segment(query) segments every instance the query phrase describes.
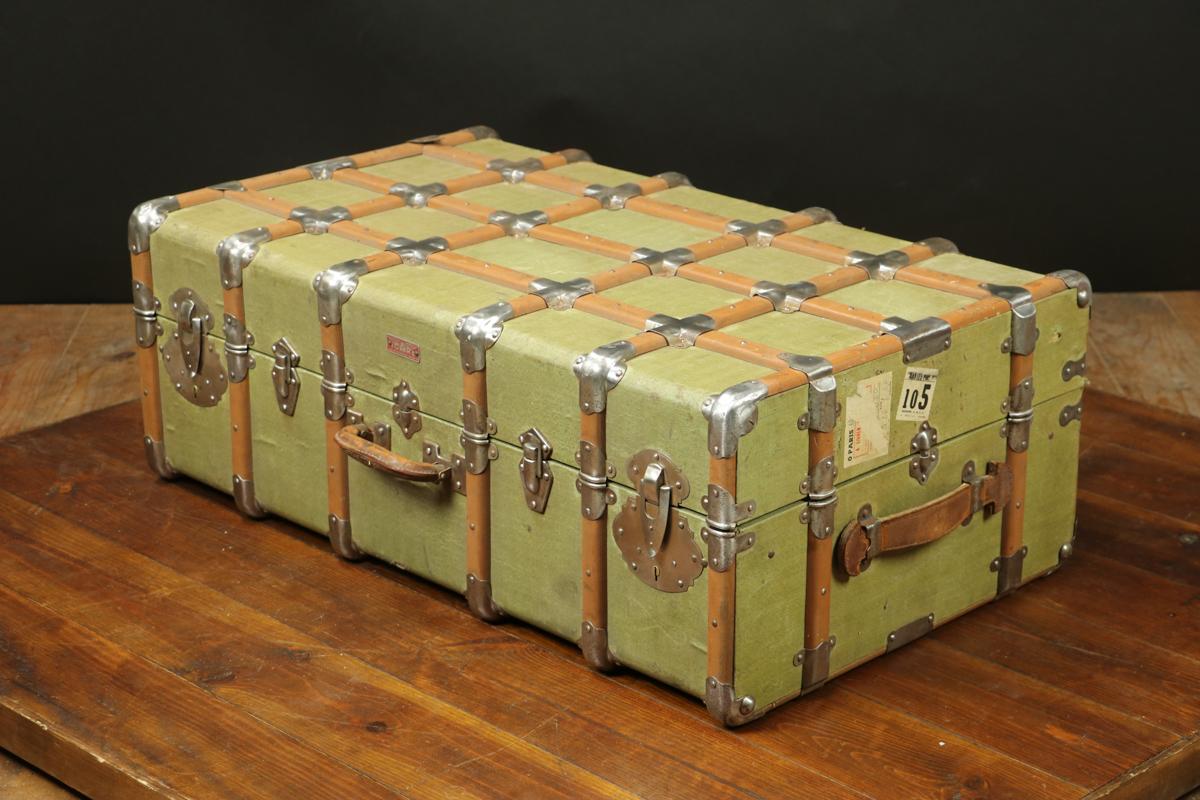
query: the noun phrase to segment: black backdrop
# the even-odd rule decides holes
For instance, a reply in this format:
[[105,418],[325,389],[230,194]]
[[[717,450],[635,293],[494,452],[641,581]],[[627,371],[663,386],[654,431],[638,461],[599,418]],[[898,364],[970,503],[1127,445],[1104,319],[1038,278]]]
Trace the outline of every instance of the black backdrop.
[[789,209],[823,204],[846,222],[909,238],[945,235],[970,254],[1043,271],[1070,267],[1088,272],[1100,290],[1195,288],[1198,139],[1195,41],[1200,15],[1197,2],[875,2],[581,3],[344,2],[276,5],[173,0],[65,4],[6,0],[0,13],[0,81],[4,81],[5,263],[0,302],[115,301],[129,297],[124,226],[130,207],[144,199],[478,123],[490,124],[511,140],[548,149],[581,146],[602,162],[645,172],[682,170],[699,186]]

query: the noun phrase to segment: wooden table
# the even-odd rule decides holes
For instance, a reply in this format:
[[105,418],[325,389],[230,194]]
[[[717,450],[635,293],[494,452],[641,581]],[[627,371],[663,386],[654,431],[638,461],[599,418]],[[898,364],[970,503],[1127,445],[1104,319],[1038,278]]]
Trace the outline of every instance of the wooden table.
[[[1200,421],[1089,390],[1085,406],[1077,555],[1056,575],[941,628],[736,732],[713,728],[701,704],[632,673],[600,677],[583,666],[574,647],[518,623],[490,627],[468,615],[461,598],[377,563],[340,563],[321,537],[280,521],[247,522],[222,495],[188,481],[160,483],[143,466],[136,406],[124,404],[0,442],[0,745],[86,794],[98,797],[427,797],[464,796],[827,797],[1176,797],[1200,782],[1200,480]],[[45,798],[68,795],[20,770],[9,782]],[[89,372],[105,382],[126,366],[119,350]],[[14,382],[0,343],[0,379]],[[15,408],[0,385],[0,408]]]

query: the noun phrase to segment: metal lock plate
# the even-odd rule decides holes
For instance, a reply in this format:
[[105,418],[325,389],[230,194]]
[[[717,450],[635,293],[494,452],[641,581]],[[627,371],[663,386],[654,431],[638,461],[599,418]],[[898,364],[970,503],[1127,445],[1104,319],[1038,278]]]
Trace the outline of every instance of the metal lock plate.
[[190,288],[181,288],[170,296],[170,306],[176,321],[176,329],[160,349],[166,370],[176,391],[193,404],[204,407],[216,406],[227,387],[228,379],[219,354],[208,336],[213,326],[212,315],[204,301]]
[[405,438],[409,439],[422,428],[422,420],[419,399],[408,382],[402,380],[393,390],[393,395],[392,415]]
[[643,450],[631,458],[626,471],[637,492],[628,499],[613,523],[613,535],[624,559],[633,573],[647,585],[665,592],[682,592],[689,589],[704,568],[703,555],[686,519],[677,506],[690,494],[690,485],[686,477],[665,454],[652,450]]
[[938,431],[927,422],[923,422],[920,428],[910,443],[911,454],[909,464],[909,474],[920,484],[924,485],[937,465],[939,460]]
[[300,362],[300,356],[284,336],[271,345],[274,356],[274,362],[271,373],[278,408],[284,414],[290,416],[294,415],[300,386],[299,376],[296,368]]
[[522,448],[522,454],[518,467],[527,507],[538,513],[544,513],[549,494],[553,483],[553,476],[550,466],[550,457],[553,451],[550,444],[538,429],[532,428],[519,435],[518,441]]

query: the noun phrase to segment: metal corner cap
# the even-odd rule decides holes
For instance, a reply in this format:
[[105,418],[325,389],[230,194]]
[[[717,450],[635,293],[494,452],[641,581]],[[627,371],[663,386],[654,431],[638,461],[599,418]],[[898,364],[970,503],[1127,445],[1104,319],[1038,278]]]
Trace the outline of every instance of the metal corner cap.
[[881,333],[894,336],[901,341],[904,363],[916,362],[950,349],[952,330],[948,322],[938,317],[927,317],[912,322],[900,317],[889,317],[881,322]]
[[709,676],[706,681],[705,705],[711,717],[722,725],[733,727],[750,721],[756,717],[755,712],[756,705],[754,699],[748,695],[737,699],[732,686],[718,681],[716,677]]
[[497,132],[493,127],[483,125],[476,125],[463,129],[473,135],[476,140],[500,138]]
[[318,313],[321,324],[327,326],[341,323],[341,307],[350,299],[357,287],[359,278],[368,272],[366,261],[362,259],[354,259],[336,264],[319,273],[314,277],[313,285],[318,297]]
[[178,473],[170,463],[166,456],[164,441],[153,439],[149,436],[144,436],[143,440],[145,455],[149,466],[156,475],[165,480],[172,480],[178,477]]
[[322,181],[329,180],[335,171],[342,169],[351,168],[355,167],[355,161],[349,157],[338,157],[304,165],[304,169],[308,171],[313,180]]
[[915,244],[929,249],[935,256],[946,254],[956,254],[960,252],[956,244],[951,240],[941,237],[931,237],[915,242]]
[[486,368],[486,351],[498,341],[503,329],[503,323],[513,317],[514,310],[510,303],[502,301],[460,317],[455,326],[455,335],[459,339],[463,370],[467,372],[478,372]]
[[1081,308],[1089,306],[1092,299],[1092,286],[1090,280],[1084,273],[1074,270],[1058,270],[1047,275],[1060,280],[1068,287],[1077,290],[1077,305]]
[[737,453],[738,441],[752,430],[757,421],[757,403],[769,394],[766,384],[758,380],[750,380],[736,384],[719,394],[711,396],[702,403],[701,411],[709,423],[708,442],[710,455],[720,458],[727,458]]
[[837,222],[838,220],[835,214],[827,208],[813,206],[806,208],[799,212],[807,216],[812,220],[814,225],[829,222]]
[[239,232],[226,237],[219,242],[215,249],[218,261],[220,275],[223,287],[229,289],[241,286],[243,269],[258,255],[260,245],[272,239],[268,229],[262,226]]
[[579,381],[579,398],[581,410],[588,413],[599,413],[605,411],[608,392],[617,386],[627,371],[627,362],[636,355],[636,347],[626,339],[599,346],[589,353],[576,358],[572,368]]
[[128,248],[133,255],[149,251],[151,234],[161,226],[168,214],[179,209],[180,205],[176,196],[169,195],[142,202],[134,208],[128,220]]
[[819,356],[804,355],[789,353],[780,353],[779,358],[785,362],[793,370],[804,373],[810,382],[833,375],[833,368],[831,362],[826,358]]
[[568,164],[580,162],[592,162],[593,160],[590,154],[585,150],[577,148],[567,148],[556,153],[561,156],[566,160]]
[[666,182],[669,188],[674,188],[680,186],[693,186],[690,180],[685,174],[675,171],[667,171],[654,176],[655,177]]

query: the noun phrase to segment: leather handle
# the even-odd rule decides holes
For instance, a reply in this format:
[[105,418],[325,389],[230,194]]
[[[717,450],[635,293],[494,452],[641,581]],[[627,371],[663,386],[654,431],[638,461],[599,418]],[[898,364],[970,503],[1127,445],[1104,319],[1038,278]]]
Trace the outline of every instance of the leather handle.
[[856,517],[842,531],[835,546],[835,561],[848,576],[856,576],[869,567],[871,560],[878,555],[923,545],[942,538],[968,522],[981,510],[989,514],[1001,509],[1007,504],[1012,490],[1012,472],[1006,464],[999,462],[988,462],[986,475],[977,477],[973,461],[963,467],[963,483],[947,494],[919,506],[879,519],[874,516],[869,504],[862,507]]
[[370,440],[371,432],[369,426],[360,423],[343,427],[334,436],[336,442],[348,456],[367,466],[398,478],[416,482],[437,482],[446,477],[451,471],[451,464],[444,462],[426,462],[413,460],[402,456]]

